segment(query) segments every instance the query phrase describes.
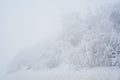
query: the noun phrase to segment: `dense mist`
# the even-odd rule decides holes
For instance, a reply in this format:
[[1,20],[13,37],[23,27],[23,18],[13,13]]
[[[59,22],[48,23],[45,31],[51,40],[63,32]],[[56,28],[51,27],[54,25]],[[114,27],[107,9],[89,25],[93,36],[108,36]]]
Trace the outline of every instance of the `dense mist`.
[[120,1],[118,0],[62,0],[43,0],[45,1],[39,0],[8,0],[4,1],[0,0],[0,12],[1,10],[0,17],[0,38],[1,36],[0,45],[0,74],[9,73],[13,73],[21,71],[44,71],[63,68],[68,70],[77,70],[85,68],[106,67],[120,67],[120,11]]
[[119,9],[120,9],[119,3],[114,4],[116,3],[111,4],[109,3],[104,3],[106,4],[105,6],[99,5],[98,8],[88,8],[84,9],[86,10],[85,12],[81,12],[82,10],[77,12],[71,13],[67,13],[63,15],[61,15],[61,21],[62,30],[60,34],[61,35],[56,36],[56,38],[51,41],[46,41],[48,42],[41,45],[34,46],[30,48],[27,48],[21,51],[15,58],[8,67],[8,71],[9,73],[14,72],[21,70],[34,70],[32,71],[41,70],[47,70],[57,68],[65,68],[69,69],[78,70],[82,68],[99,67],[117,66],[120,67],[120,36],[120,27],[119,29],[120,21],[119,19],[120,15]]

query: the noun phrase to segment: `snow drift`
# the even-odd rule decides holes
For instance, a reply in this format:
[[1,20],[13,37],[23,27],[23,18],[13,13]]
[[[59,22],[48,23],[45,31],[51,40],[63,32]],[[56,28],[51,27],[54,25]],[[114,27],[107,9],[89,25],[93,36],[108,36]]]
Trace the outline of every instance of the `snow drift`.
[[120,75],[119,77],[120,71],[120,69],[118,68],[113,67],[115,68],[108,68],[102,67],[104,68],[96,68],[88,69],[84,69],[77,71],[67,71],[63,69],[57,69],[56,71],[56,69],[45,71],[39,71],[41,72],[37,71],[22,71],[12,74],[7,75],[7,76],[2,78],[1,80],[120,80]]

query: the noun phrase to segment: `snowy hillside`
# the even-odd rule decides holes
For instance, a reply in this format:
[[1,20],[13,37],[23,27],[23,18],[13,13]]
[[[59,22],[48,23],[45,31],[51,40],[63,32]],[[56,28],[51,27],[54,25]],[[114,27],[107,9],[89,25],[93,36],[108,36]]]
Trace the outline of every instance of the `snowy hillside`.
[[[61,31],[59,35],[53,40],[46,40],[49,42],[45,42],[42,44],[38,44],[20,51],[19,52],[8,65],[7,67],[7,71],[5,75],[0,80],[120,80],[120,27],[120,5],[119,1],[114,2],[114,0],[110,0],[110,2],[106,0],[106,4],[105,2],[101,2],[101,4],[97,3],[97,0],[95,6],[93,2],[88,6],[82,10],[81,9],[75,12],[69,12],[60,16],[62,19],[62,23],[59,25],[62,25],[63,31]],[[53,21],[49,22],[49,20],[47,21],[52,24]],[[114,3],[111,2],[113,1]]]
[[9,68],[8,73],[14,72],[22,70],[42,70],[51,69],[63,66],[67,66],[66,65],[77,70],[81,68],[88,67],[101,67],[115,66],[119,66],[120,68],[120,36],[120,27],[119,29],[120,21],[120,10],[119,12],[120,7],[119,4],[114,4],[116,5],[109,5],[106,7],[102,7],[99,9],[97,9],[98,12],[94,13],[96,10],[92,11],[89,12],[85,15],[80,16],[82,15],[80,13],[67,15],[68,16],[63,17],[63,22],[64,30],[62,34],[58,39],[54,41],[49,44],[42,45],[26,49],[21,52],[16,57],[13,61]]

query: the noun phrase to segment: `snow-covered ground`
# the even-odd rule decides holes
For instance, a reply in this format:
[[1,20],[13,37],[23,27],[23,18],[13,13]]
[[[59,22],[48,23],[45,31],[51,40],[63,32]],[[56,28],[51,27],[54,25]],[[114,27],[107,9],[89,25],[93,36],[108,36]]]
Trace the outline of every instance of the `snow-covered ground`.
[[72,70],[60,69],[56,69],[45,71],[22,71],[11,74],[9,74],[1,79],[0,80],[120,80],[120,68],[114,67],[100,67],[102,68],[98,67],[100,68],[83,69],[76,71]]

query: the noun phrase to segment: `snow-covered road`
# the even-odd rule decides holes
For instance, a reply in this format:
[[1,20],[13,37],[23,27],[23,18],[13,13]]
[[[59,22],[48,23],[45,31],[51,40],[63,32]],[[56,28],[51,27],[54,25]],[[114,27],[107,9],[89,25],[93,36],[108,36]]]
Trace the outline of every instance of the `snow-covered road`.
[[24,71],[18,72],[11,74],[9,74],[0,80],[120,80],[120,69],[118,68],[93,68],[91,69],[84,69],[77,71],[68,71],[60,69],[56,69],[47,71]]

